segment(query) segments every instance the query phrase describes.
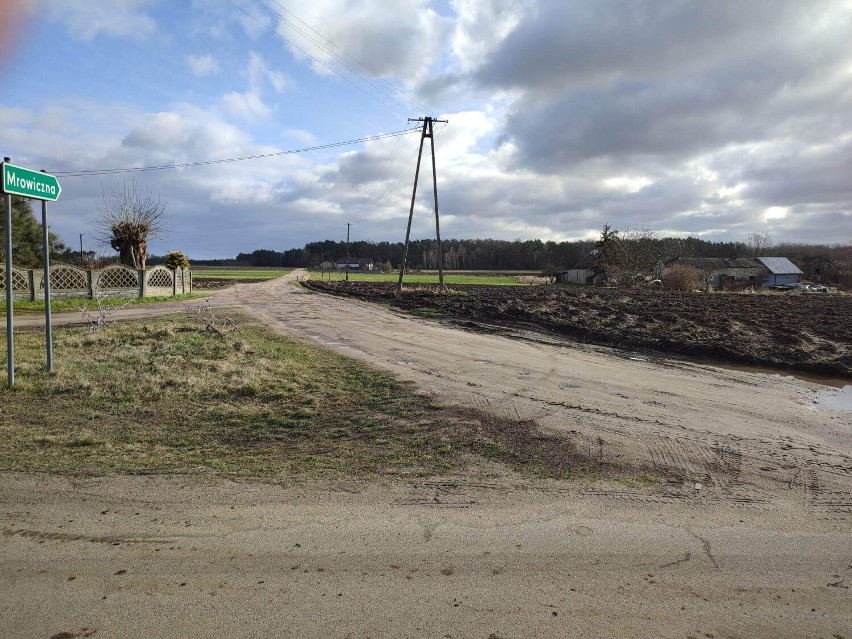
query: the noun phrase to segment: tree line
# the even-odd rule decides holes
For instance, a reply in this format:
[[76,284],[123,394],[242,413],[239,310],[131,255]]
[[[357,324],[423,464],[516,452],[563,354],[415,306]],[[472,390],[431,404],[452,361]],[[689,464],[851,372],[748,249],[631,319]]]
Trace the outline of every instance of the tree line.
[[[763,233],[758,240],[715,242],[692,237],[683,238],[661,237],[649,229],[610,230],[608,226],[605,232],[614,234],[612,255],[607,257],[621,270],[634,274],[649,270],[658,259],[669,257],[688,257],[729,258],[763,256],[783,256],[794,258],[821,256],[832,261],[850,261],[850,247],[838,245],[781,244],[771,245]],[[559,242],[535,240],[451,239],[442,241],[444,268],[452,270],[511,270],[544,271],[569,269],[600,244],[600,240],[583,240]],[[307,243],[303,248],[278,251],[265,249],[237,255],[235,260],[209,260],[215,264],[228,263],[245,266],[288,267],[318,267],[322,262],[344,259],[347,254],[347,243],[331,240]],[[401,266],[404,243],[356,241],[349,244],[348,253],[351,258],[371,258],[377,265],[389,263],[393,269]],[[408,265],[411,269],[433,270],[438,268],[437,241],[428,238],[410,242]],[[198,265],[209,261],[193,260]]]

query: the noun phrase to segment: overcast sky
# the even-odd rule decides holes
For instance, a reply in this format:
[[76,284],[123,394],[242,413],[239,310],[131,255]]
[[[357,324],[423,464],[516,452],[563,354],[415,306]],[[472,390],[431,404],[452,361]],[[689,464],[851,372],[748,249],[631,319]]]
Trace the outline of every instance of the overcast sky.
[[[837,243],[852,241],[852,4],[847,0],[343,0],[0,0],[0,154],[17,164],[54,173],[199,162],[294,150],[400,131],[410,126],[406,118],[432,114],[450,123],[435,126],[442,237],[563,240],[595,237],[606,221],[616,228],[650,227],[664,234],[697,236],[711,240],[744,240],[751,231],[769,232],[774,240]],[[150,245],[151,253],[182,250],[194,258],[227,257],[259,248],[285,250],[316,240],[345,239],[346,222],[352,222],[352,239],[403,240],[420,134],[409,134],[352,145],[261,159],[170,170],[60,178],[64,193],[50,211],[53,230],[74,247],[81,232],[89,249],[102,194],[130,182],[167,200],[171,220],[167,234]],[[425,162],[412,236],[434,237],[429,162]]]

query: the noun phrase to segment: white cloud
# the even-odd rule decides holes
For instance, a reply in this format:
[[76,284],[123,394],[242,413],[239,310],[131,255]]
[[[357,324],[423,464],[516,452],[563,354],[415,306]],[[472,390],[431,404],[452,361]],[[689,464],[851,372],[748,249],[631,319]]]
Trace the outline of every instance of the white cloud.
[[208,54],[199,56],[189,55],[187,58],[187,63],[192,73],[198,76],[208,76],[218,74],[220,70],[218,62],[214,56]]
[[91,40],[101,34],[116,38],[129,37],[140,40],[156,31],[156,22],[142,8],[154,4],[154,0],[113,0],[107,5],[89,0],[47,0],[46,5],[50,15],[55,19],[63,22],[72,37],[83,40]]
[[[364,75],[370,78],[398,78],[411,85],[425,79],[439,62],[452,33],[452,20],[441,16],[431,8],[426,0],[316,0],[298,7],[298,20],[290,13],[280,12],[284,19],[278,21],[277,31],[290,42],[289,49],[298,60],[313,58],[312,69],[319,74],[330,74],[336,72],[352,77]],[[364,86],[392,104],[394,91],[377,80],[372,83],[366,81]]]
[[223,106],[229,113],[245,121],[255,121],[264,119],[270,115],[272,110],[263,100],[259,94],[252,91],[242,93],[240,92],[232,92],[225,95],[222,100]]
[[271,68],[267,63],[262,56],[255,52],[251,52],[249,58],[247,69],[250,87],[257,92],[261,91],[266,83],[272,86],[276,92],[281,93],[289,87],[289,82],[285,74]]

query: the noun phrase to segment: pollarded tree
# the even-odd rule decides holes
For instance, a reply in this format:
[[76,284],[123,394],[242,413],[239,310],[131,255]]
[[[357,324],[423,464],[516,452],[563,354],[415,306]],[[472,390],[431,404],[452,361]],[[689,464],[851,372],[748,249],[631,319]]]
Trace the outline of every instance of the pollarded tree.
[[145,269],[147,259],[147,243],[149,239],[160,237],[167,226],[166,203],[149,191],[141,192],[133,181],[129,186],[126,182],[122,188],[115,187],[109,197],[104,193],[99,214],[95,222],[100,230],[100,239],[120,253],[120,263],[137,269]]

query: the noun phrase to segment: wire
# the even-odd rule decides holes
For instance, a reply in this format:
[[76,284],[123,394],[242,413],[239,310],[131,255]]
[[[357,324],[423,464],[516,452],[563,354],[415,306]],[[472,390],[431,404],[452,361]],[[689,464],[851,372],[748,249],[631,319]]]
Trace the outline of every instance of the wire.
[[138,167],[107,169],[98,169],[75,171],[54,171],[54,175],[66,177],[77,177],[142,172],[194,167],[261,159],[297,154],[349,145],[404,135],[411,132],[419,130],[419,126],[385,134],[381,134],[345,141],[331,143],[309,147],[247,156],[163,165],[147,167]]
[[400,137],[395,142],[393,150],[389,155],[384,165],[377,175],[371,182],[370,186],[364,196],[353,209],[350,222],[354,224],[359,220],[361,215],[366,209],[368,203],[376,190],[385,179],[388,174],[399,162],[402,149],[401,141],[404,138]]
[[[391,190],[399,181],[407,166],[403,165],[378,198],[374,201],[372,205],[358,213],[352,224],[365,220],[366,216],[373,212],[385,198]],[[435,136],[441,133],[447,127],[447,123],[442,123],[443,126],[433,132]],[[410,156],[412,160],[418,153],[417,147]],[[422,127],[417,127],[416,130],[420,131]]]
[[[231,0],[225,0],[230,4],[263,27],[271,32],[303,53],[312,60],[326,69],[330,72],[336,75],[398,115],[405,117],[406,113],[400,111],[377,96],[371,93],[361,86],[343,74],[334,69],[312,55],[307,51],[291,40],[281,34],[275,29],[241,7],[236,4]],[[394,99],[398,106],[406,107]],[[260,3],[270,11],[269,7]]]
[[[333,56],[347,68],[365,79],[391,99],[396,99],[387,93],[384,88],[388,89],[407,103],[407,109],[413,107],[425,114],[432,112],[425,104],[414,97],[402,91],[382,78],[372,69],[347,52],[331,40],[315,29],[290,10],[285,7],[277,0],[271,0],[278,7],[341,54],[342,56],[330,50],[305,33],[290,21],[272,10],[262,2],[260,3],[300,34],[326,52]],[[348,58],[372,77],[367,77],[363,72],[352,68],[342,57]]]

